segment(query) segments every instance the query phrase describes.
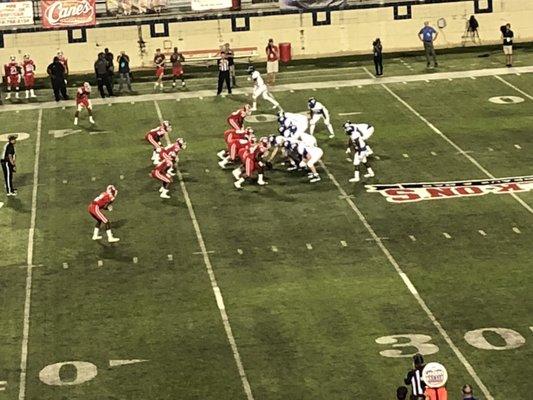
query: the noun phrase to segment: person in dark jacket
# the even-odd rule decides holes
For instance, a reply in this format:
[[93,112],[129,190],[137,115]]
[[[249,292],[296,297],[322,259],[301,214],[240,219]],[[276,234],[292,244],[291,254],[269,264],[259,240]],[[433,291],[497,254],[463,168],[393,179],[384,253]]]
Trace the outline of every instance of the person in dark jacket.
[[47,72],[50,77],[55,99],[56,101],[60,101],[60,93],[63,100],[68,100],[68,96],[66,88],[66,82],[65,75],[66,77],[66,72],[65,68],[57,56],[53,58],[53,62],[47,66]]
[[113,53],[110,52],[108,48],[104,48],[104,56],[108,63],[108,71],[110,82],[113,87],[114,84],[114,57]]
[[109,77],[109,63],[106,59],[104,53],[99,53],[98,58],[94,65],[97,82],[98,89],[100,94],[102,98],[105,98],[104,84],[108,92],[108,96],[114,96],[113,91],[111,83]]
[[121,51],[120,55],[117,58],[119,77],[120,75],[119,86],[119,91],[122,91],[124,81],[126,81],[127,86],[129,91],[132,92],[131,79],[130,67],[129,65],[130,61],[129,56],[124,52],[126,51]]
[[376,74],[376,76],[380,76],[383,75],[383,65],[382,46],[380,38],[377,38],[373,43],[373,56]]

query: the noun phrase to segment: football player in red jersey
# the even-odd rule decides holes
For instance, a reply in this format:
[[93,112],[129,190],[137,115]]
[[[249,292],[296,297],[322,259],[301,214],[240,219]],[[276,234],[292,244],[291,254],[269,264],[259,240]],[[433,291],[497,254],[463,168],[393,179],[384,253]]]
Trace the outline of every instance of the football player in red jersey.
[[173,131],[170,122],[165,120],[157,127],[152,129],[146,133],[145,138],[153,147],[153,151],[151,159],[154,165],[158,164],[160,160],[159,153],[161,149],[161,138],[164,136],[168,146],[170,145],[169,132]]
[[268,152],[269,144],[268,138],[262,137],[258,143],[252,146],[246,151],[244,151],[243,158],[243,164],[241,167],[234,170],[232,172],[236,180],[233,185],[238,189],[241,189],[246,178],[250,178],[257,172],[258,179],[257,183],[262,186],[268,184],[264,179],[264,169],[265,163],[263,159]]
[[185,87],[184,73],[182,64],[185,60],[182,53],[178,52],[178,48],[176,46],[173,52],[170,57],[170,61],[172,65],[173,82],[172,86],[175,87],[177,78],[181,78],[181,87]]
[[235,131],[227,136],[227,155],[221,159],[222,160],[218,163],[220,167],[224,169],[229,162],[234,162],[241,158],[238,157],[240,149],[244,147],[249,146],[255,142],[255,137],[251,128],[247,128],[243,130],[239,130]]
[[35,72],[36,67],[34,61],[31,59],[29,54],[24,54],[22,68],[24,76],[24,81],[26,96],[27,100],[30,96],[34,99],[36,96],[34,92],[35,76]]
[[[160,153],[159,151],[160,162],[166,159],[170,160],[173,164],[177,163],[179,160],[178,156],[180,151],[186,149],[186,143],[183,138],[178,138],[173,144],[169,145],[164,148],[161,148]],[[168,171],[169,176],[170,175],[174,177],[175,173],[173,169],[174,165]]]
[[11,91],[14,90],[15,92],[15,98],[19,99],[20,79],[20,73],[21,71],[19,63],[16,60],[16,56],[10,56],[10,60],[9,63],[5,64],[4,67],[6,79],[7,92],[6,99],[11,99]]
[[228,116],[227,121],[231,128],[236,129],[242,129],[244,125],[244,121],[246,117],[251,115],[251,108],[249,104],[245,104],[243,107],[233,112]]
[[99,233],[101,225],[104,224],[108,240],[111,243],[118,242],[120,239],[113,236],[108,218],[103,214],[101,210],[107,210],[112,211],[112,205],[119,191],[112,185],[108,185],[105,192],[103,192],[90,203],[88,210],[90,214],[97,222],[93,233],[92,240],[99,240],[103,238]]
[[84,82],[84,84],[77,90],[76,97],[76,104],[77,108],[75,114],[74,125],[78,125],[78,119],[80,111],[84,108],[86,108],[88,112],[89,116],[89,120],[91,124],[95,124],[92,114],[92,105],[89,96],[91,91],[91,87],[88,82]]
[[165,158],[155,166],[155,168],[151,171],[150,176],[155,179],[159,180],[162,184],[159,190],[161,198],[167,199],[171,197],[168,195],[169,189],[169,185],[172,181],[172,177],[169,173],[169,171],[173,166],[173,162],[169,159]]
[[164,73],[165,59],[165,55],[161,52],[162,51],[158,48],[155,53],[153,61],[156,68],[156,75],[157,79],[154,85],[154,91],[156,90],[158,86],[159,86],[162,91],[163,89],[163,79]]

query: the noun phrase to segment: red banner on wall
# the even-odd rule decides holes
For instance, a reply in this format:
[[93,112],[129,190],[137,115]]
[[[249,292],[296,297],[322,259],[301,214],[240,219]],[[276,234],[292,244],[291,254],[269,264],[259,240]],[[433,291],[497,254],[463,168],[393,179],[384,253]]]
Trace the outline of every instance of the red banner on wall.
[[96,24],[96,17],[95,0],[41,0],[41,7],[42,23],[45,28],[77,27],[82,26],[92,26]]

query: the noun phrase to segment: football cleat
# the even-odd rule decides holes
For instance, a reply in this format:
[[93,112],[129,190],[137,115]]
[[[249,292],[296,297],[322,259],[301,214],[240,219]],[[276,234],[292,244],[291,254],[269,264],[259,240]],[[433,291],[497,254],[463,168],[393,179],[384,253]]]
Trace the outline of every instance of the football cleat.
[[120,239],[116,237],[109,237],[108,240],[109,243],[115,243],[120,241]]
[[309,180],[311,181],[308,182],[313,183],[321,181],[321,179],[319,175],[317,175],[313,178]]
[[232,174],[236,180],[239,180],[241,177],[241,173],[240,168],[237,168],[232,171]]
[[96,241],[97,240],[101,240],[102,238],[102,236],[100,235],[93,235],[92,238],[92,240]]

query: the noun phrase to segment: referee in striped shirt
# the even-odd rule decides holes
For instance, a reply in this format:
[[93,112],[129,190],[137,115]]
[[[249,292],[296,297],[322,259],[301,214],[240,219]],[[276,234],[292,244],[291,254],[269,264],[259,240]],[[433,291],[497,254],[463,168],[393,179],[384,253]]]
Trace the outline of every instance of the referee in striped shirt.
[[218,82],[217,95],[221,94],[224,82],[226,83],[228,94],[232,93],[231,89],[230,74],[230,70],[229,61],[226,57],[225,51],[220,52],[220,57],[217,62],[218,67],[219,71]]
[[409,371],[404,381],[406,385],[411,385],[411,400],[415,400],[419,399],[422,400],[426,398],[424,394],[425,389],[426,385],[422,378],[422,372],[425,365],[423,357],[421,354],[415,354],[413,357],[414,368]]
[[4,177],[5,184],[7,196],[16,196],[17,192],[13,185],[13,174],[16,170],[16,165],[15,146],[17,135],[9,135],[8,138],[8,142],[4,145],[2,149],[0,161]]

